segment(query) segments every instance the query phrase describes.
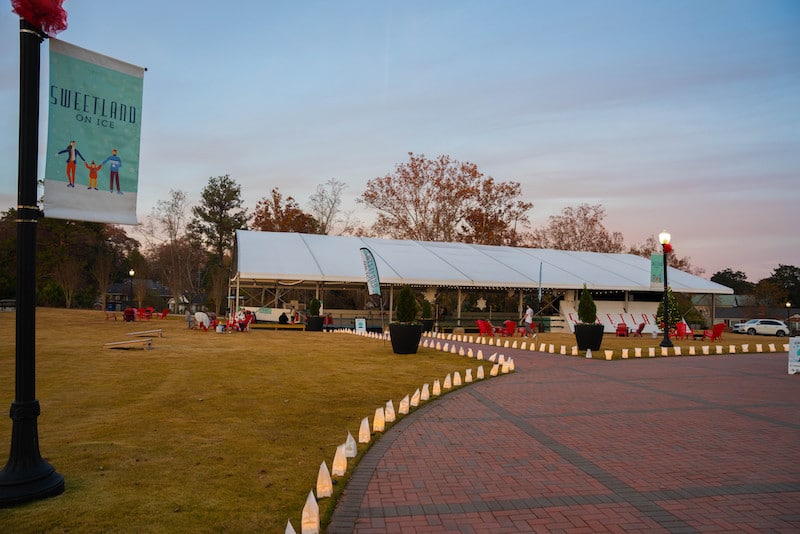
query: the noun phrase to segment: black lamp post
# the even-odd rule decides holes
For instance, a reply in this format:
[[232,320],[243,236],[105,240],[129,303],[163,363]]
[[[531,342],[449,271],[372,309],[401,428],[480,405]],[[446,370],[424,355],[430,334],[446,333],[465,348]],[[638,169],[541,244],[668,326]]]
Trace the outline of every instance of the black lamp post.
[[130,279],[130,286],[129,295],[130,301],[130,305],[132,308],[134,303],[133,298],[133,286],[135,273],[134,269],[130,269],[128,275],[129,273]]
[[64,479],[40,454],[37,418],[40,414],[40,405],[35,392],[35,369],[36,239],[37,223],[40,213],[37,203],[38,124],[39,118],[40,44],[44,35],[26,20],[20,19],[20,86],[18,200],[16,225],[17,235],[17,258],[15,395],[10,411],[12,422],[10,455],[7,463],[0,473],[0,507],[7,507],[60,494],[64,491]]
[[668,287],[668,253],[671,247],[669,246],[671,235],[665,230],[659,234],[659,240],[662,246],[663,254],[663,280],[664,284],[663,297],[663,301],[664,337],[660,344],[661,347],[674,347],[669,337],[669,329],[670,325],[669,318]]

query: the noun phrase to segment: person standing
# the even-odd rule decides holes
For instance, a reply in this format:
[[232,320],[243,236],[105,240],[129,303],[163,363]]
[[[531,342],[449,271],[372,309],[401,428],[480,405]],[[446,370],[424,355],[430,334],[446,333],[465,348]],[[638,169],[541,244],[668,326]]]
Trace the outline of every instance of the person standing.
[[531,335],[535,336],[535,331],[532,327],[533,319],[533,311],[530,305],[528,305],[525,311],[522,321],[525,328],[525,336]]
[[119,174],[119,169],[121,168],[122,164],[121,158],[117,154],[117,149],[112,149],[112,155],[108,156],[100,165],[104,165],[108,162],[110,162],[110,192],[113,193],[115,184],[116,184],[117,194],[122,194],[120,187]]
[[67,187],[74,187],[75,183],[76,169],[76,164],[78,156],[85,164],[87,162],[76,147],[76,141],[72,140],[66,148],[58,153],[59,155],[67,152],[66,170],[66,174],[69,182]]

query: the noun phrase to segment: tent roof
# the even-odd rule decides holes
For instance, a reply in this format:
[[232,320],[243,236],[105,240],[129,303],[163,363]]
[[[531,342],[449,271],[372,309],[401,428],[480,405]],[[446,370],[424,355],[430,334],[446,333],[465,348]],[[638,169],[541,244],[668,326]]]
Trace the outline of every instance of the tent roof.
[[[238,280],[268,284],[347,283],[367,283],[360,248],[369,248],[374,255],[382,284],[443,287],[518,288],[539,288],[539,267],[541,263],[541,287],[557,289],[579,289],[585,284],[589,289],[606,290],[651,291],[649,259],[629,254],[598,253],[452,243],[272,232],[237,230]],[[685,272],[669,268],[669,285],[676,293],[695,293],[732,294],[732,289]]]

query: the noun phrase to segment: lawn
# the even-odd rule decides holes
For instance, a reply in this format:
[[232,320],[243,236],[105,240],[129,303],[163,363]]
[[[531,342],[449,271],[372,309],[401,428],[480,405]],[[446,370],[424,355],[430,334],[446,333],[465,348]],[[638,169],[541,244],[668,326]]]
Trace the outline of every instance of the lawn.
[[[360,421],[392,398],[396,410],[402,397],[457,370],[477,369],[477,361],[432,349],[421,349],[417,355],[395,356],[388,342],[345,334],[267,331],[228,334],[188,331],[181,316],[134,323],[107,321],[103,312],[37,309],[37,394],[42,410],[38,425],[41,454],[65,477],[65,492],[60,496],[0,511],[0,532],[282,532],[289,518],[299,532],[301,511],[309,491],[314,488],[321,461],[330,467],[337,446],[345,441],[349,430],[357,440]],[[9,408],[14,397],[14,312],[0,313],[0,402]],[[153,340],[154,350],[109,350],[102,344],[129,338],[125,333],[163,327],[165,336]],[[4,466],[10,445],[11,419],[0,417],[0,447]],[[334,499],[322,499],[319,512],[328,518]],[[341,492],[344,480],[335,485],[334,500]],[[359,458],[367,448],[359,445]]]
[[[182,316],[134,323],[107,321],[103,312],[39,308],[37,312],[37,394],[43,410],[38,422],[41,454],[65,477],[66,489],[60,496],[0,511],[0,532],[282,532],[289,518],[298,530],[302,508],[309,491],[314,488],[321,461],[330,466],[337,445],[343,443],[349,430],[357,439],[360,421],[392,398],[396,410],[402,397],[452,372],[478,368],[477,360],[424,347],[417,355],[394,356],[388,342],[345,334],[267,330],[233,334],[187,331]],[[14,312],[0,313],[0,410],[10,406],[14,396]],[[687,355],[689,346],[718,345],[741,352],[741,345],[774,344],[782,351],[784,339],[725,334],[723,342],[674,341]],[[165,336],[153,338],[154,350],[109,350],[102,344],[127,339],[126,333],[163,327]],[[620,360],[623,348],[640,348],[657,347],[661,338],[619,338],[607,334],[602,349],[614,351],[613,359]],[[575,339],[571,334],[543,333],[536,342],[554,346],[556,353],[563,344],[569,353]],[[326,520],[352,469],[352,460],[347,475],[334,486],[334,498],[320,500],[320,514]],[[6,463],[12,420],[0,416],[0,449],[5,448],[0,463]],[[502,347],[481,347],[485,358]],[[360,444],[358,460],[367,448]]]

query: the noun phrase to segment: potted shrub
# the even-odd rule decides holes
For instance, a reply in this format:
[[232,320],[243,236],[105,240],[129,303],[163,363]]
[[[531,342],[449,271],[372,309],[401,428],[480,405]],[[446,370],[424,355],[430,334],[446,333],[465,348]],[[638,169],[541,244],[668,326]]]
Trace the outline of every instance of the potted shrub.
[[421,310],[421,320],[423,328],[423,332],[431,332],[434,326],[433,311],[431,303],[427,300],[423,299],[420,306]]
[[308,303],[308,313],[306,330],[311,331],[323,331],[323,319],[320,315],[321,301],[315,298]]
[[578,308],[578,318],[580,323],[575,325],[575,334],[577,345],[579,350],[585,350],[589,349],[595,351],[599,350],[603,340],[604,326],[596,323],[596,306],[592,297],[584,283],[580,297]]
[[417,303],[412,290],[409,286],[404,286],[400,291],[397,298],[396,317],[396,321],[389,324],[391,342],[394,353],[399,354],[413,354],[417,352],[422,333],[422,324],[416,321],[417,317]]

